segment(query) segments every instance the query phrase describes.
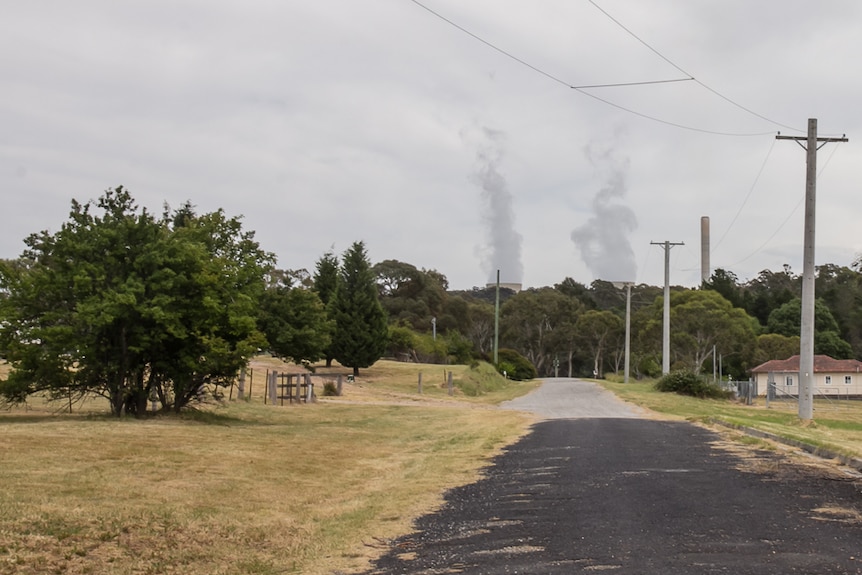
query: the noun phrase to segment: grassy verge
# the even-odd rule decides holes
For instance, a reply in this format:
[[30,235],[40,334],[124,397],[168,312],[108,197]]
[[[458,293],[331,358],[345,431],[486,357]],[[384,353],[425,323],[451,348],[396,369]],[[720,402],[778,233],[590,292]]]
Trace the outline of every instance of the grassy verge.
[[[142,421],[109,418],[95,403],[70,415],[38,404],[0,413],[0,573],[136,574],[141,573],[228,574],[329,573],[363,568],[386,539],[410,530],[412,518],[438,505],[444,489],[473,480],[488,457],[524,432],[529,421],[517,413],[487,409],[482,404],[514,392],[509,388],[466,400],[462,392],[449,398],[446,387],[428,377],[421,399],[416,399],[418,371],[437,374],[443,368],[381,362],[345,388],[345,395],[331,402],[279,407],[262,404],[262,377],[250,401],[233,401],[182,417],[158,417]],[[522,392],[531,386],[512,386]]]
[[815,419],[811,422],[804,422],[798,419],[798,405],[794,402],[772,402],[768,408],[764,398],[757,398],[754,405],[748,406],[734,401],[714,400],[702,400],[670,393],[655,392],[652,382],[624,384],[601,380],[602,385],[623,399],[668,416],[697,421],[707,421],[714,418],[734,424],[753,428],[828,449],[849,456],[862,458],[862,402],[815,399]]

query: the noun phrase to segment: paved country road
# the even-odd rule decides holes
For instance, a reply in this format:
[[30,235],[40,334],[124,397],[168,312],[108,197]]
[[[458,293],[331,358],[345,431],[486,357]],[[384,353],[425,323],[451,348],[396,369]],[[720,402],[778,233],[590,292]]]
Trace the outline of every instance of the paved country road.
[[561,574],[584,573],[639,574],[862,574],[862,484],[857,477],[792,463],[777,451],[744,449],[723,441],[717,433],[686,423],[633,418],[638,412],[589,382],[551,380],[531,395],[506,405],[536,412],[545,419],[497,458],[478,482],[449,491],[442,509],[417,520],[416,531],[393,542],[390,551],[376,562],[369,574]]
[[545,418],[555,419],[562,418],[619,418],[642,417],[644,412],[638,407],[620,400],[612,393],[593,383],[576,379],[564,378],[546,379],[539,388],[524,396],[502,404],[503,408],[530,412]]

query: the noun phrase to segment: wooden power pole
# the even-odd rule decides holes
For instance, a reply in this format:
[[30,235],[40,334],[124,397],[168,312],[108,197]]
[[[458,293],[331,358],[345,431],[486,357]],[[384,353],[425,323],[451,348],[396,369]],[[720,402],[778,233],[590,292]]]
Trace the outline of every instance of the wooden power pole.
[[777,135],[775,139],[794,140],[807,151],[803,260],[803,276],[801,300],[801,335],[799,365],[799,398],[798,417],[803,420],[813,420],[814,340],[815,259],[815,223],[817,150],[828,142],[847,142],[848,138],[817,138],[817,119],[808,119],[808,135],[798,137]]

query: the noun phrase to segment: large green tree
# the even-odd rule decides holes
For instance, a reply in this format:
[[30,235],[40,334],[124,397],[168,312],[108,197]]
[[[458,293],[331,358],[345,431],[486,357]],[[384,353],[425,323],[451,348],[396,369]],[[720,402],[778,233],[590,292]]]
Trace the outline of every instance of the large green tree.
[[447,282],[446,277],[434,270],[417,269],[414,265],[394,260],[385,260],[374,265],[372,271],[375,275],[382,304],[391,322],[412,327],[415,331],[424,332],[432,330],[432,320],[443,330],[456,327],[442,324]]
[[713,273],[708,281],[703,284],[702,289],[713,290],[719,293],[735,307],[743,307],[743,300],[739,283],[737,276],[733,272],[718,268]]
[[816,293],[828,306],[838,324],[841,338],[850,344],[853,350],[853,356],[862,360],[862,274],[858,269],[854,269],[832,265],[817,266]]
[[307,366],[323,358],[331,342],[333,324],[328,318],[325,308],[318,295],[314,292],[305,288],[277,285],[266,290],[261,299],[259,325],[269,344],[269,349],[277,356],[289,361]]
[[624,333],[624,320],[611,311],[588,310],[579,317],[575,326],[576,340],[583,348],[589,352],[594,376],[602,377],[604,373],[605,356],[610,352],[619,347],[620,335]]
[[788,336],[777,334],[762,334],[757,337],[755,353],[752,359],[752,367],[756,366],[771,360],[784,360],[800,353],[800,335]]
[[795,275],[789,265],[784,265],[781,272],[774,272],[770,270],[764,270],[754,279],[746,283],[742,289],[743,303],[746,311],[750,316],[755,317],[762,326],[766,326],[770,312],[786,303],[801,293],[801,277]]
[[387,318],[379,300],[377,286],[363,242],[355,242],[342,256],[336,291],[329,305],[329,314],[336,324],[331,348],[334,358],[343,365],[352,368],[355,376],[359,374],[359,369],[371,366],[375,362],[385,353],[388,341]]
[[523,290],[502,305],[500,315],[501,346],[515,349],[530,361],[541,374],[553,373],[553,360],[558,353],[566,353],[569,342],[562,334],[558,338],[554,335],[557,329],[563,330],[574,323],[581,310],[580,301],[553,288],[546,288]]
[[[715,290],[682,290],[671,292],[670,309],[670,356],[671,369],[686,369],[699,373],[714,351],[724,357],[731,357],[740,368],[749,368],[755,347],[757,322],[742,309],[736,308]],[[642,310],[636,315],[637,339],[640,350],[649,352],[657,361],[661,361],[663,321],[663,297],[659,296],[650,308]]]
[[691,290],[677,293],[671,295],[671,336],[672,356],[684,366],[696,373],[700,371],[704,363],[714,351],[729,357],[734,354],[745,360],[750,360],[756,341],[755,323],[743,309],[736,308],[718,292],[707,290]]
[[[847,359],[853,357],[853,351],[850,345],[841,338],[838,324],[825,302],[818,297],[814,303],[814,353],[828,355],[837,359]],[[776,309],[770,314],[767,325],[769,332],[789,336],[799,335],[801,330],[801,298],[795,298]]]
[[220,211],[198,217],[190,204],[158,218],[137,206],[127,190],[120,187],[105,192],[97,201],[83,204],[73,200],[70,216],[57,233],[40,232],[29,237],[18,265],[0,265],[0,283],[7,296],[3,299],[0,347],[5,349],[13,372],[0,385],[0,393],[9,401],[21,401],[33,393],[45,392],[56,398],[100,394],[109,400],[113,414],[144,414],[148,399],[158,398],[164,408],[178,410],[203,397],[206,391],[228,384],[264,339],[256,328],[257,303],[272,256],[260,250],[251,232],[243,232],[239,218],[228,218]]

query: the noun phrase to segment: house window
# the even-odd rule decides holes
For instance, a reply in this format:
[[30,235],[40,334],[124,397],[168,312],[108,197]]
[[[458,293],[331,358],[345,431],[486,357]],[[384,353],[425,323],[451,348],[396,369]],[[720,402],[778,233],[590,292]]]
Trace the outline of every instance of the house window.
[[848,385],[850,385],[852,382],[852,376],[848,375],[845,375],[844,379],[844,383]]
[[832,383],[832,379],[831,375],[826,375],[825,378],[825,383],[826,385],[830,385]]
[[788,386],[792,386],[793,384],[793,377],[791,376],[786,376],[786,385]]

